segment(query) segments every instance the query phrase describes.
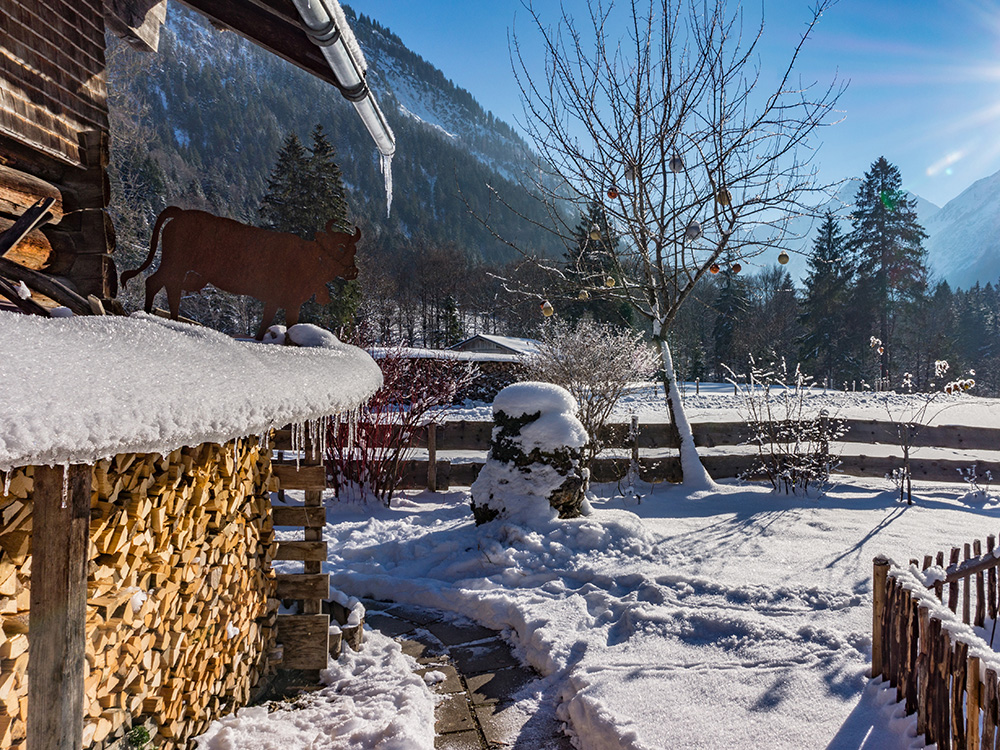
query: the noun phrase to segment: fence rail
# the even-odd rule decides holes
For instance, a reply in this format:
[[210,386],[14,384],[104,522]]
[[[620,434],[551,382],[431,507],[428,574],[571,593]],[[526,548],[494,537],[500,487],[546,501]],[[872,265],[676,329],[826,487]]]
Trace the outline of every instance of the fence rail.
[[[989,535],[984,553],[980,539],[952,549],[946,568],[944,552],[925,556],[921,567],[925,575],[934,564],[942,570],[921,580],[907,571],[894,568],[884,556],[874,559],[873,601],[872,677],[883,677],[895,689],[897,701],[905,701],[906,715],[917,714],[917,734],[924,734],[926,744],[936,744],[939,750],[966,748],[996,750],[1000,745],[1000,685],[996,668],[1000,658],[989,658],[993,645],[953,624],[995,628],[998,608],[998,570],[1000,559],[996,555],[996,536]],[[983,670],[984,655],[992,665]],[[914,558],[910,563],[914,567],[921,564]]]
[[[874,420],[841,420],[845,431],[830,447],[837,460],[836,473],[861,477],[883,477],[903,465],[901,444],[905,438],[911,448],[926,447],[960,450],[1000,450],[1000,429],[962,426],[917,426]],[[436,425],[429,425],[414,446],[428,450],[429,459],[410,462],[401,485],[406,488],[469,486],[481,467],[481,462],[439,460],[438,452],[476,451],[484,461],[493,427],[492,421],[451,421]],[[677,432],[672,423],[640,424],[635,441],[630,438],[630,424],[610,424],[600,436],[606,447],[629,452],[675,450],[680,446]],[[991,472],[1000,477],[1000,461],[910,457],[910,466],[912,478],[927,481],[958,481],[962,471],[974,468],[980,478]],[[752,436],[748,424],[741,422],[699,422],[692,425],[696,445],[707,449],[746,446]],[[752,470],[757,458],[755,453],[714,453],[706,450],[700,458],[713,479],[745,475]],[[680,462],[676,455],[647,456],[638,455],[639,475],[645,481],[679,481],[681,477]],[[592,478],[598,482],[617,481],[625,475],[631,458],[597,458],[592,467]],[[889,445],[899,450],[899,455],[868,456],[856,451],[858,445]]]

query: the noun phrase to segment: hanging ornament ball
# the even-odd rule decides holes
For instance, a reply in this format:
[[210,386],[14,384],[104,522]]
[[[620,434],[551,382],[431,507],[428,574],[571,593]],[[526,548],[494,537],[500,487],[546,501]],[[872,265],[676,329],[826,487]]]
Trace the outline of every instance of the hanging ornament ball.
[[631,164],[627,164],[625,167],[624,174],[625,178],[630,181],[633,181],[637,179],[637,171],[635,165]]
[[678,153],[674,152],[673,156],[669,159],[669,168],[674,173],[681,173],[684,169],[684,162],[682,158]]
[[600,241],[601,235],[599,226],[595,222],[591,228],[589,234],[590,239],[594,241]]
[[619,198],[619,191],[614,187],[610,187],[607,192],[608,198],[612,200]]
[[722,206],[729,206],[731,203],[732,197],[730,192],[725,188],[720,188],[715,195],[715,199],[718,204]]
[[608,276],[605,281],[605,283],[606,287],[611,288],[615,286],[616,282],[613,276]]
[[702,227],[698,221],[692,221],[687,227],[685,231],[685,238],[689,240],[697,240],[702,234]]
[[784,250],[779,254],[778,259],[779,264],[784,265],[788,263],[790,259],[789,255]]
[[719,273],[720,269],[719,265],[716,263],[712,263],[709,269],[709,270],[711,274],[715,274]]
[[732,264],[731,269],[732,273],[737,274],[742,270],[742,267],[740,263],[736,263]]
[[579,300],[586,300],[590,299],[590,294],[585,288],[579,292],[578,297]]
[[544,317],[551,317],[554,313],[554,308],[551,303],[547,299],[540,304],[540,309]]

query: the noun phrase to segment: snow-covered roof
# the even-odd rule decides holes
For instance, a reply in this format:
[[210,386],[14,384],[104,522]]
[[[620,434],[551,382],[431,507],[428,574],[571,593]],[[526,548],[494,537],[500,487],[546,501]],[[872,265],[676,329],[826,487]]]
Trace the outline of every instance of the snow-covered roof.
[[451,348],[457,350],[464,349],[478,341],[484,341],[509,350],[513,353],[521,356],[530,355],[536,355],[539,351],[539,342],[533,339],[493,335],[487,334],[477,334],[477,335],[465,340]]
[[492,353],[449,349],[444,350],[407,347],[369,347],[368,351],[376,359],[380,359],[388,355],[392,355],[410,359],[448,359],[460,361],[485,362],[521,362],[521,355],[517,354]]
[[123,452],[166,452],[182,446],[211,442],[222,443],[239,436],[261,434],[268,429],[357,408],[382,384],[381,371],[371,357],[360,349],[335,341],[322,348],[276,346],[235,340],[219,332],[140,314],[131,317],[95,316],[54,319],[0,312],[0,471],[23,465],[87,463]]

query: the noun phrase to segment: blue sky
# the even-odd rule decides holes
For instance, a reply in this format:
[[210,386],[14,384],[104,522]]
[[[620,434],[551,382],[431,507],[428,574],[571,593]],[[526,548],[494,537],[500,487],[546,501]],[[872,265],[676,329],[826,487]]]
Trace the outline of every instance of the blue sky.
[[[1000,0],[842,0],[823,16],[799,68],[804,81],[828,82],[835,76],[850,83],[839,103],[844,122],[824,130],[818,160],[824,181],[861,175],[880,154],[900,168],[906,188],[941,206],[975,181],[1000,170]],[[530,52],[538,47],[520,0],[347,0],[354,9],[371,16],[394,31],[409,47],[439,68],[458,85],[469,90],[487,109],[512,124],[522,116],[518,90],[510,69],[507,37],[515,21],[523,47]],[[766,31],[763,65],[784,60],[809,16],[812,3],[801,0],[762,0]],[[535,5],[545,19],[557,20],[559,3],[555,0],[535,0]],[[587,13],[584,0],[563,0],[569,12]],[[750,17],[759,16],[760,3],[746,3]]]

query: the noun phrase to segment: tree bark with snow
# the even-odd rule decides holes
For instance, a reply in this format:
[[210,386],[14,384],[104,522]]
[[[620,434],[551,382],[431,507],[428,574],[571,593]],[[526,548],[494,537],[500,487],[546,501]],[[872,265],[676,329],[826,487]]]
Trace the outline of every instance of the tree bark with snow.
[[[515,30],[511,57],[524,99],[525,126],[540,157],[529,188],[549,204],[550,214],[567,248],[573,248],[574,230],[562,219],[567,195],[579,208],[598,198],[621,241],[612,255],[612,277],[586,293],[626,300],[650,325],[661,356],[668,404],[681,436],[685,483],[705,484],[711,481],[700,464],[679,396],[667,335],[679,309],[701,279],[725,260],[741,260],[780,250],[789,238],[788,220],[814,211],[833,186],[817,186],[812,160],[815,130],[830,123],[842,88],[836,82],[817,88],[796,83],[793,71],[807,38],[832,0],[820,0],[778,74],[763,75],[756,57],[764,43],[764,19],[747,24],[739,4],[710,0],[707,4],[682,0],[632,0],[621,7],[598,0],[587,2],[588,14],[578,22],[564,4],[554,26],[530,0],[526,9],[546,51],[545,71],[535,71],[521,52],[521,35]],[[611,29],[626,29],[620,41]]]

